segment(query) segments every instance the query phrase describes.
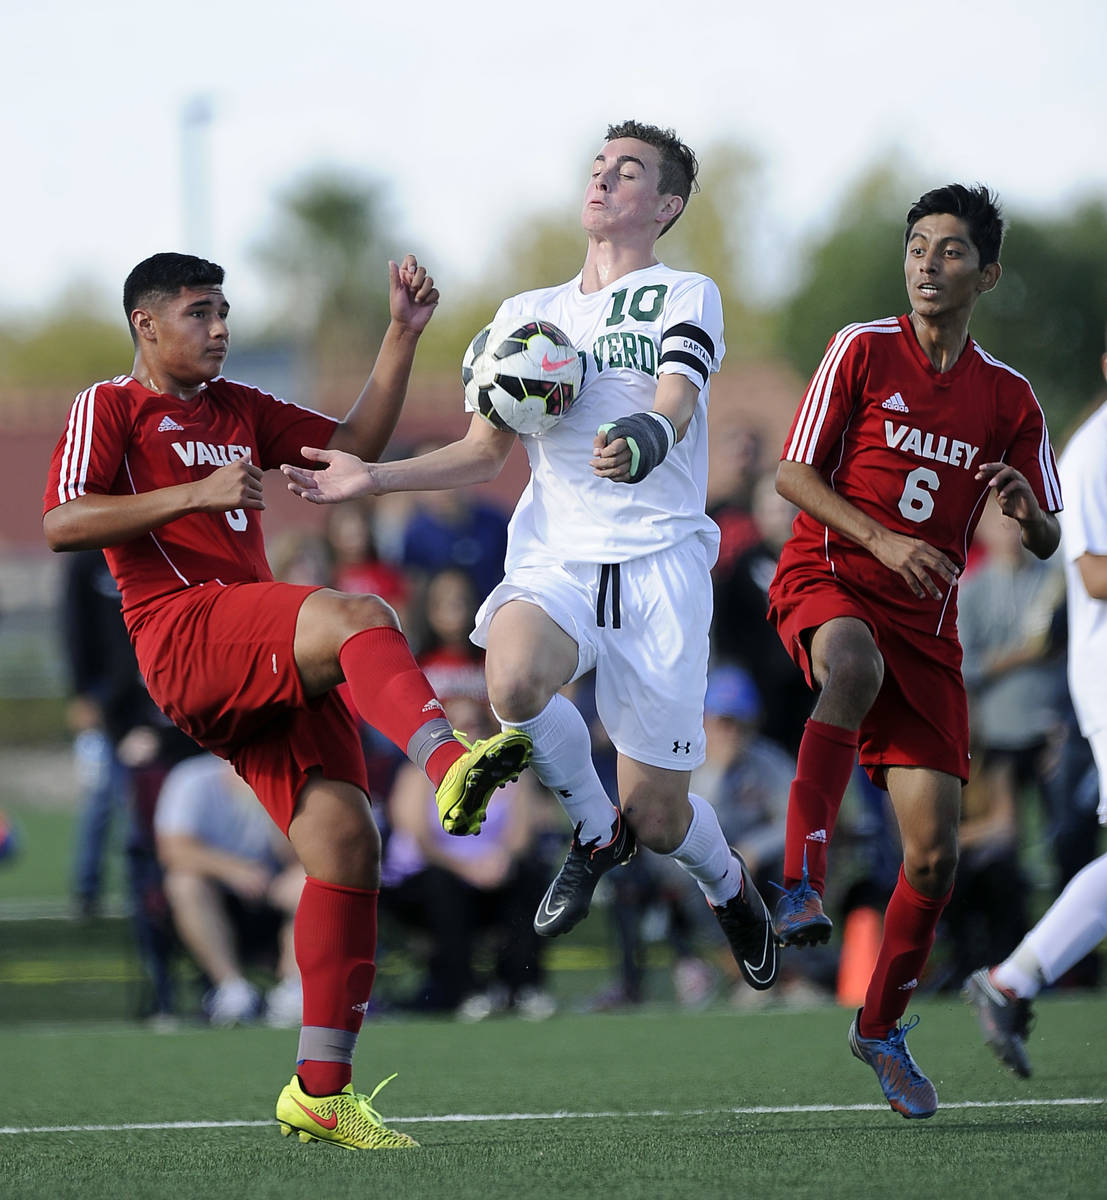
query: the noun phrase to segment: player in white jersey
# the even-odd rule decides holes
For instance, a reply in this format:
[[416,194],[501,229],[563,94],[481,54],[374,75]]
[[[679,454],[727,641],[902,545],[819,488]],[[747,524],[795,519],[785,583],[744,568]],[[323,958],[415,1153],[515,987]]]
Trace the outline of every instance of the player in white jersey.
[[[1099,407],[1072,435],[1058,464],[1066,505],[1059,517],[1067,585],[1069,687],[1080,730],[1090,745],[1099,779],[1099,823],[1107,826],[1107,678],[1102,667],[1107,660],[1107,450],[1107,402]],[[1031,1070],[1025,1045],[1031,1022],[1031,1002],[1043,987],[1054,983],[1107,936],[1107,854],[1102,854],[1079,871],[1012,954],[996,967],[979,969],[965,981],[964,996],[976,1010],[984,1037],[999,1059],[1022,1077],[1029,1076]],[[1107,356],[1100,361],[1107,379]]]
[[[689,792],[690,771],[704,759],[703,710],[711,613],[710,571],[718,547],[718,529],[706,515],[708,381],[724,355],[720,293],[707,276],[670,270],[655,259],[655,242],[682,212],[695,184],[696,156],[669,130],[627,121],[608,128],[606,142],[594,160],[581,215],[588,247],[581,274],[565,284],[505,300],[496,317],[546,318],[565,331],[587,360],[583,388],[570,412],[548,434],[522,437],[533,473],[510,523],[506,578],[483,603],[472,639],[487,647],[486,670],[490,699],[503,727],[527,731],[535,745],[531,762],[540,780],[560,797],[575,831],[568,856],[537,912],[534,926],[544,937],[566,933],[586,915],[599,877],[634,854],[638,843],[675,859],[695,878],[719,920],[746,981],[757,990],[773,985],[778,957],[769,914],[741,859],[728,847],[711,805]],[[399,462],[368,464],[349,454],[304,449],[325,471],[284,468],[294,494],[324,504],[363,494],[456,487],[487,481],[500,472],[516,437],[475,415],[464,438],[429,454]],[[595,667],[598,716],[618,751],[619,807],[607,797],[592,764],[589,733],[583,718],[560,689]]]
[[[501,304],[493,324],[546,320],[560,328],[585,355],[583,389],[578,400],[547,434],[522,437],[533,476],[515,511],[507,566],[527,561],[530,553],[553,555],[560,561],[620,562],[675,545],[689,536],[697,536],[714,561],[719,541],[718,527],[706,516],[708,376],[718,368],[723,355],[721,302],[716,286],[708,277],[655,264],[621,277],[594,292],[583,292],[583,271],[567,283],[518,295]],[[693,419],[665,457],[663,466],[644,487],[612,487],[609,479],[596,475],[580,445],[589,446],[598,426],[653,407],[658,371],[678,373],[698,387]]]

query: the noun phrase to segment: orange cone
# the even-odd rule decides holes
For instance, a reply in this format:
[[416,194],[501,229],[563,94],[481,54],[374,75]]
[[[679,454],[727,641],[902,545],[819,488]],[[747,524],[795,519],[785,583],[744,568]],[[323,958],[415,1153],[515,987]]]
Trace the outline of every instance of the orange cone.
[[843,1007],[856,1008],[863,1004],[879,951],[882,935],[883,920],[881,912],[871,907],[861,906],[851,910],[845,921],[837,977],[837,1003]]

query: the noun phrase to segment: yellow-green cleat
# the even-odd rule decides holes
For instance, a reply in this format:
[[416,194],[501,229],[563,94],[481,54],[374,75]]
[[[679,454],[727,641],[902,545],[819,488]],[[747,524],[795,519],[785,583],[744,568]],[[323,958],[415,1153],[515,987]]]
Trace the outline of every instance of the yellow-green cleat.
[[282,1089],[276,1105],[276,1115],[283,1137],[296,1132],[301,1142],[321,1141],[352,1150],[366,1150],[415,1147],[419,1144],[409,1135],[387,1128],[372,1103],[378,1093],[395,1075],[383,1080],[370,1095],[355,1093],[350,1083],[340,1093],[321,1097],[313,1096],[303,1091],[298,1075],[294,1075],[289,1084]]
[[468,750],[450,767],[436,791],[436,803],[442,827],[447,833],[458,836],[479,834],[492,793],[507,782],[515,780],[530,761],[532,745],[529,735],[510,729],[471,743],[462,734],[455,731],[455,735]]

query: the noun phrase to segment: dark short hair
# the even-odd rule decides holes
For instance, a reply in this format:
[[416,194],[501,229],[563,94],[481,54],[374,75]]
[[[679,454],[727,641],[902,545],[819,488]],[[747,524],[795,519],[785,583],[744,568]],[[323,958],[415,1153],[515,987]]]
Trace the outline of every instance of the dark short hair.
[[[605,139],[609,141],[621,138],[632,138],[642,141],[658,150],[660,159],[659,193],[665,195],[679,195],[686,206],[691,193],[698,190],[697,182],[698,162],[695,153],[678,138],[674,130],[632,120],[628,120],[617,124],[608,125]],[[679,213],[661,229],[661,235],[672,226],[681,214]]]
[[949,214],[964,220],[968,226],[971,240],[978,252],[982,268],[998,261],[1004,235],[1005,225],[997,196],[981,183],[971,187],[960,184],[951,184],[926,192],[907,212],[904,240],[905,249],[914,225],[924,217],[937,214]]
[[225,273],[221,266],[195,256],[171,252],[162,252],[147,258],[134,267],[125,281],[123,293],[123,305],[128,323],[134,309],[158,300],[174,296],[183,288],[204,288],[222,285]]

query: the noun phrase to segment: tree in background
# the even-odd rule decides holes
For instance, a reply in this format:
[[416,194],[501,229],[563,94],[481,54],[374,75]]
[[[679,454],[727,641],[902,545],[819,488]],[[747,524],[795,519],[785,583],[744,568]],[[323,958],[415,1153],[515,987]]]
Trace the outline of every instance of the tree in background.
[[268,337],[289,338],[318,361],[361,359],[378,341],[388,323],[387,289],[383,286],[385,263],[396,256],[383,188],[378,185],[334,170],[302,176],[279,200],[275,227],[255,249],[257,260],[271,278],[277,300]]
[[67,289],[54,309],[33,322],[7,323],[0,333],[0,383],[35,389],[58,387],[67,392],[80,381],[112,377],[129,366],[133,352],[125,326],[118,316],[109,319],[98,314],[114,310],[119,313],[118,301],[110,302],[94,288],[84,284],[76,284]]
[[831,335],[849,322],[898,314],[907,310],[903,276],[892,269],[903,254],[904,217],[910,202],[923,190],[905,182],[899,166],[889,161],[868,169],[849,189],[824,227],[825,232],[810,243],[801,260],[807,267],[791,293],[782,304],[777,331],[777,352],[808,379],[821,359]]
[[1010,214],[1010,226],[1002,257],[1004,273],[988,304],[980,304],[974,334],[981,345],[1034,381],[1039,400],[1050,419],[1058,444],[1063,444],[1078,418],[1104,386],[1100,366],[1107,313],[1107,201],[1086,201],[1060,218],[1034,220],[1018,213]]

